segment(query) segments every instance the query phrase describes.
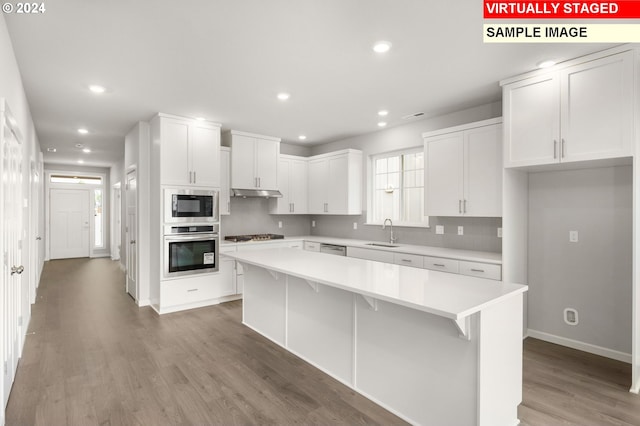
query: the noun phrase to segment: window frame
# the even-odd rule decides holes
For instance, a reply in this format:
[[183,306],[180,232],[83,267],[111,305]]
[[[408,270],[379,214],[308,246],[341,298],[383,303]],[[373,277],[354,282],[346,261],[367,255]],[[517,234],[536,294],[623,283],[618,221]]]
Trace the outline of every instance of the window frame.
[[[382,226],[383,220],[374,220],[374,212],[376,169],[375,165],[377,160],[394,156],[412,154],[422,152],[424,153],[424,147],[421,145],[397,150],[373,154],[368,155],[367,168],[367,189],[366,194],[367,198],[366,202],[367,208],[366,221],[365,225],[376,226]],[[392,225],[402,227],[430,228],[429,221],[429,216],[423,215],[423,220],[420,222],[394,221]],[[399,188],[401,192],[400,207],[402,217],[404,185],[403,179],[404,170],[400,170],[401,184]],[[426,157],[423,157],[423,178],[426,177]],[[424,208],[424,180],[423,185],[422,202]]]

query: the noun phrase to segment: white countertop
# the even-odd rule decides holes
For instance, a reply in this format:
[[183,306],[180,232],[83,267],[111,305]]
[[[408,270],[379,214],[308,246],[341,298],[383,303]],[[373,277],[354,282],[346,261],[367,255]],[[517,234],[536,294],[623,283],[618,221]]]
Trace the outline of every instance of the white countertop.
[[294,236],[279,240],[240,242],[238,243],[226,241],[221,241],[221,245],[227,246],[232,245],[264,244],[287,241],[309,241],[330,244],[340,245],[350,247],[355,247],[399,253],[403,253],[452,259],[502,265],[502,257],[501,253],[454,249],[438,247],[393,243],[398,246],[393,248],[367,245],[372,242],[385,244],[385,242],[318,236]]
[[291,248],[265,248],[265,250],[242,251],[230,252],[221,254],[246,264],[252,265],[326,285],[456,320],[464,318],[506,298],[527,291],[528,287],[524,285],[504,283],[499,281],[366,260],[339,256],[334,256]]

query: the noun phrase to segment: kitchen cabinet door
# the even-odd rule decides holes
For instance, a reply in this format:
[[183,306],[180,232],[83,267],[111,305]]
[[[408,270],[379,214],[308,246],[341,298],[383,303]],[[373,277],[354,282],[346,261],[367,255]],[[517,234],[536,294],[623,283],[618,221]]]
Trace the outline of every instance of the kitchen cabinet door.
[[502,174],[503,170],[502,161],[502,134],[500,125],[491,125],[468,130],[464,132],[464,154],[463,165],[464,169],[463,184],[463,205],[462,211],[465,216],[488,217],[502,217]]
[[557,74],[547,74],[533,78],[528,79],[505,86],[503,90],[503,109],[505,128],[504,167],[512,167],[527,166],[554,163],[558,161],[558,152],[560,141],[560,91],[559,78]]
[[233,188],[246,189],[255,189],[257,185],[255,174],[255,138],[239,135],[233,135],[232,143],[231,162],[231,180]]
[[464,136],[462,131],[425,139],[426,172],[425,177],[425,214],[432,216],[457,216],[462,214],[463,186],[463,162]]
[[189,142],[190,161],[192,174],[192,184],[198,186],[212,187],[216,188],[220,187],[220,133],[219,128],[206,126],[205,124],[195,123],[191,125],[191,132]]
[[605,158],[631,156],[633,149],[633,52],[626,52],[571,67],[561,72],[561,135],[562,150],[560,154],[561,162],[581,161]]
[[306,214],[308,210],[307,205],[308,177],[308,167],[306,158],[293,156],[281,155],[278,166],[278,189],[282,194],[282,198],[272,198],[270,201],[270,214]]
[[278,190],[278,171],[279,149],[279,142],[263,139],[255,139],[255,176],[258,180],[258,189]]
[[311,214],[321,214],[326,213],[328,186],[328,160],[324,159],[309,160],[308,203],[308,212]]
[[235,268],[235,260],[222,256],[219,256],[219,273],[212,277],[215,283],[214,287],[215,297],[222,297],[236,294],[236,284],[235,277],[236,273]]
[[168,185],[190,185],[189,142],[189,136],[190,132],[189,123],[185,121],[181,121],[168,118],[161,118],[160,132],[161,136],[161,161],[160,170],[162,183]]
[[297,214],[308,214],[308,163],[306,159],[301,159],[299,160],[293,160],[290,165],[289,176],[289,185],[290,201],[292,205],[292,213]]
[[348,156],[341,155],[337,157],[330,157],[328,160],[328,181],[324,184],[328,185],[327,196],[327,212],[331,214],[348,214],[348,201],[349,193]]
[[230,149],[226,147],[222,147],[220,153],[220,200],[219,204],[220,208],[220,215],[230,215]]

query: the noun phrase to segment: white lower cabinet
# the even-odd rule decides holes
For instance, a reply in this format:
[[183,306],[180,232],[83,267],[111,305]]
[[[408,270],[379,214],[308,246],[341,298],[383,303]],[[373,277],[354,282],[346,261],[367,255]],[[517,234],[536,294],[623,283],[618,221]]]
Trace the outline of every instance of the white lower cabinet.
[[459,273],[464,275],[468,275],[478,277],[499,280],[501,279],[501,266],[493,264],[488,264],[476,262],[460,261],[459,264]]
[[309,241],[305,241],[304,244],[304,250],[318,252],[320,251],[320,243],[316,242]]
[[[447,258],[443,258],[413,254],[394,252],[376,249],[372,249],[356,247],[347,247],[347,256],[350,257],[376,261],[445,272],[453,273],[497,280],[501,280],[501,265],[478,262],[473,262]],[[305,250],[307,242],[305,242]]]
[[394,253],[394,263],[401,265],[414,267],[419,268],[423,268],[423,256],[419,255],[408,254],[402,253]]
[[380,250],[359,248],[357,247],[347,247],[347,256],[357,258],[382,262],[389,263],[394,263],[394,254],[391,252]]
[[458,260],[442,258],[435,257],[425,256],[423,260],[424,263],[423,266],[425,269],[434,270],[453,273],[459,273],[459,262]]

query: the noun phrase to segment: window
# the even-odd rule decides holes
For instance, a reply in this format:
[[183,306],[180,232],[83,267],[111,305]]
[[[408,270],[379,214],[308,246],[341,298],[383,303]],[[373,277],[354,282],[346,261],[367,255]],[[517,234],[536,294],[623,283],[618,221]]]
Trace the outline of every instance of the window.
[[60,175],[50,175],[50,183],[64,183],[90,185],[102,185],[102,178],[98,176],[82,176]]
[[424,154],[421,147],[404,151],[371,156],[372,171],[369,214],[368,223],[381,223],[388,217],[396,224],[407,226],[428,226],[428,219],[424,215],[424,204],[423,200],[424,188]]

